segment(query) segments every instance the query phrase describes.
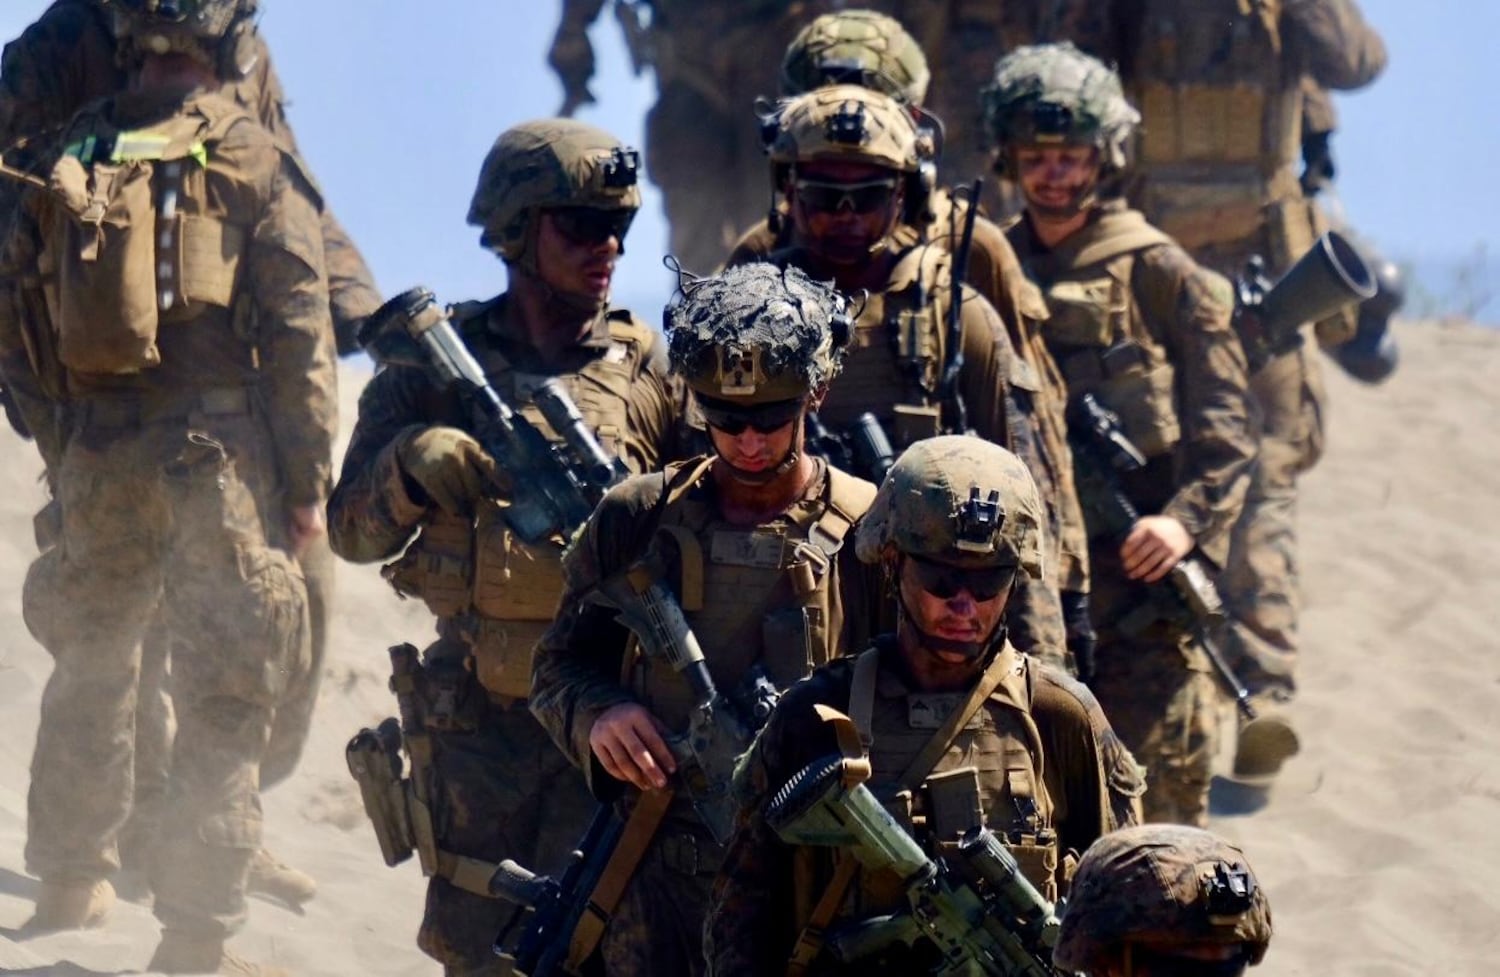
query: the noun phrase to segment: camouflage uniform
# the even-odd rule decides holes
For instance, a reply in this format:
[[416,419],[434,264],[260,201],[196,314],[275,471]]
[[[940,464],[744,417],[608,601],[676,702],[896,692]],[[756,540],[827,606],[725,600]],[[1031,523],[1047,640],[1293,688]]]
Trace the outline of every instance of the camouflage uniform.
[[[440,390],[421,369],[396,364],[380,371],[361,395],[360,414],[328,511],[334,552],[356,563],[400,557],[384,571],[399,594],[423,599],[436,616],[439,640],[426,650],[416,687],[433,747],[431,771],[412,771],[427,781],[434,812],[436,845],[444,851],[494,864],[506,857],[541,871],[560,870],[593,809],[583,784],[527,709],[532,647],[551,621],[562,588],[560,544],[527,545],[506,529],[498,503],[486,501],[472,518],[448,512],[422,494],[401,462],[403,450],[426,430],[466,426],[469,416],[455,393]],[[533,393],[544,379],[559,379],[606,450],[636,472],[655,470],[672,455],[682,403],[666,371],[665,349],[653,331],[626,311],[600,311],[588,333],[548,360],[529,342],[510,293],[454,309],[455,325],[497,391],[550,438],[556,437],[533,402]],[[545,120],[516,127],[500,137],[484,167],[470,217],[512,266],[533,260],[536,213],[547,203],[635,210],[640,204],[636,187],[600,188],[592,180],[619,144],[608,133],[566,120]],[[512,907],[440,873],[431,879],[418,944],[454,977],[509,973],[491,946]],[[505,235],[514,220],[517,237]]]
[[[1142,951],[1180,962],[1181,973],[1208,972],[1210,963],[1171,955],[1172,948],[1202,948],[1207,944],[1239,945],[1241,967],[1262,962],[1272,935],[1272,916],[1268,898],[1240,848],[1206,831],[1184,826],[1149,825],[1118,831],[1096,841],[1080,860],[1053,956],[1054,965],[1065,972],[1098,975],[1131,971],[1155,973]],[[1212,972],[1225,972],[1221,963]]]
[[[531,709],[604,800],[620,797],[621,785],[606,774],[589,745],[597,718],[613,706],[639,701],[673,731],[686,729],[692,697],[685,679],[664,661],[638,655],[610,610],[589,601],[601,584],[651,553],[661,556],[665,576],[702,648],[713,682],[732,700],[741,701],[747,677],[757,669],[780,691],[823,663],[870,639],[873,585],[845,541],[875,488],[819,461],[800,498],[782,513],[754,526],[732,523],[722,516],[713,468],[725,462],[713,455],[670,466],[662,473],[630,479],[608,493],[564,559],[566,588],[556,621],[537,647]],[[673,365],[698,395],[752,405],[807,397],[837,369],[829,322],[843,317],[843,299],[795,272],[785,277],[760,264],[689,284],[669,315]],[[702,974],[702,917],[723,850],[683,795],[676,795],[632,876],[600,945],[608,974]],[[633,812],[642,796],[631,788],[620,806]],[[745,296],[746,308],[734,308],[736,294]]]
[[[1253,12],[1228,0],[1146,0],[1136,35],[1125,35],[1121,72],[1144,117],[1138,202],[1143,212],[1205,265],[1228,275],[1239,274],[1251,254],[1263,254],[1274,277],[1308,250],[1325,222],[1300,185],[1297,169],[1305,108],[1304,82],[1342,91],[1369,84],[1386,65],[1386,49],[1351,0],[1314,0],[1256,5]],[[1230,648],[1251,690],[1290,694],[1295,660],[1297,603],[1295,529],[1296,479],[1322,456],[1326,399],[1316,347],[1306,344],[1275,359],[1251,378],[1251,391],[1260,409],[1261,452],[1241,518],[1235,529],[1222,589],[1233,619]],[[1333,348],[1354,335],[1356,313],[1353,308],[1316,325],[1320,343]]]
[[[1049,250],[1035,235],[1028,215],[1009,234],[1023,266],[1041,288],[1052,312],[1044,331],[1074,399],[1089,392],[1120,415],[1126,434],[1147,458],[1147,467],[1128,487],[1140,512],[1170,516],[1183,525],[1205,557],[1222,565],[1255,448],[1248,424],[1244,354],[1230,325],[1231,293],[1225,280],[1201,268],[1165,235],[1119,203],[1079,202],[1090,218],[1082,228]],[[1126,744],[1147,767],[1147,820],[1204,821],[1217,726],[1217,692],[1205,653],[1188,634],[1151,614],[1149,587],[1124,577],[1117,540],[1096,524],[1085,489],[1083,502],[1091,528],[1092,612],[1099,638],[1097,674],[1091,685]],[[1103,181],[1117,176],[1125,160],[1123,150],[1135,120],[1111,71],[1067,45],[1020,49],[997,64],[997,81],[987,93],[991,124],[1004,153],[1011,146],[1069,141],[1101,145]],[[1059,119],[1069,120],[1063,132],[1039,131]]]
[[[321,504],[328,482],[337,401],[316,194],[294,159],[233,102],[207,94],[162,106],[124,95],[88,108],[67,126],[57,173],[62,186],[78,187],[90,172],[118,170],[111,207],[125,207],[124,230],[106,232],[93,273],[69,210],[88,199],[29,193],[5,251],[8,287],[0,330],[4,377],[22,405],[57,486],[62,536],[30,569],[24,599],[28,625],[57,661],[44,698],[29,800],[28,866],[48,883],[77,884],[107,876],[118,867],[115,838],[131,807],[132,727],[141,639],[160,602],[173,638],[178,729],[153,886],[166,933],[218,941],[243,921],[246,865],[260,842],[259,769],[282,686],[301,677],[309,655],[304,584],[284,545],[286,511]],[[160,267],[148,280],[122,273],[142,252],[129,241],[153,240],[147,220],[163,221],[155,194],[176,196],[177,231],[160,237]],[[115,166],[93,149],[122,131],[121,145],[144,145],[147,162]],[[150,313],[150,334],[140,334],[142,299]]]
[[[784,697],[736,777],[744,806],[715,890],[706,934],[712,974],[783,975],[800,934],[890,912],[904,906],[902,878],[861,869],[851,879],[833,882],[840,851],[789,845],[766,823],[765,805],[795,773],[823,757],[844,752],[846,740],[825,710],[837,710],[851,720],[873,771],[867,786],[881,799],[930,852],[976,825],[951,816],[966,805],[937,803],[938,775],[974,769],[983,821],[1000,837],[1034,885],[1054,901],[1078,853],[1107,831],[1139,821],[1139,775],[1088,689],[1059,671],[1036,662],[1003,640],[975,670],[975,683],[993,677],[993,689],[948,743],[934,739],[964,695],[926,693],[912,687],[894,635],[886,635],[861,656],[824,665]],[[893,552],[972,567],[1016,560],[1025,575],[1042,572],[1038,535],[1043,517],[1035,487],[1020,461],[997,446],[963,437],[940,437],[914,445],[894,466],[858,532],[858,555],[868,562],[883,562]],[[803,961],[809,974],[904,974],[929,972],[933,962],[920,944],[842,966],[821,956]],[[972,539],[958,551],[951,526],[975,487],[1002,508],[987,554]],[[846,885],[835,915],[813,922],[814,908],[838,884]]]
[[[915,441],[953,428],[958,422],[938,386],[949,357],[949,311],[952,300],[951,254],[930,241],[902,243],[909,226],[897,226],[883,253],[893,265],[886,285],[869,296],[859,314],[847,367],[819,408],[819,418],[833,431],[849,430],[859,416],[869,411],[883,424],[897,452]],[[956,389],[965,406],[967,426],[979,436],[1016,450],[1055,499],[1071,488],[1071,471],[1057,449],[1056,427],[1047,428],[1051,402],[1041,396],[1040,374],[1014,352],[1008,329],[987,301],[968,285],[963,285],[958,330],[963,362]],[[784,167],[818,159],[853,159],[905,172],[909,193],[916,193],[921,139],[908,113],[892,99],[856,85],[826,86],[785,103],[781,110],[781,132],[772,153],[773,163]],[[1050,571],[1047,580],[1025,582],[1011,623],[1013,639],[1021,650],[1056,663],[1064,662],[1066,641],[1060,602]],[[858,105],[882,133],[861,145],[842,147],[823,138],[827,119],[846,105]],[[805,248],[795,246],[769,254],[765,260],[782,267],[816,268],[816,260]],[[1059,525],[1054,507],[1049,508],[1049,528]],[[920,212],[922,204],[908,202],[909,211]]]

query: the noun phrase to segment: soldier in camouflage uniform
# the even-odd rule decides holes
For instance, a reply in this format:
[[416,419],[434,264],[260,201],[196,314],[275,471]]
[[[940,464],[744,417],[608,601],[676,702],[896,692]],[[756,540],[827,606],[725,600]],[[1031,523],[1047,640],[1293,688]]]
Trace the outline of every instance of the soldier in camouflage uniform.
[[[9,165],[23,167],[50,147],[58,129],[83,105],[124,89],[125,75],[117,56],[113,12],[103,0],[55,0],[35,23],[6,47],[0,63],[0,146]],[[165,626],[158,620],[147,638],[136,724],[137,741],[134,812],[122,838],[122,858],[129,867],[143,870],[155,835],[166,784],[172,732],[170,697],[165,689],[168,643]],[[320,538],[299,559],[306,575],[313,633],[313,663],[305,678],[294,682],[279,710],[262,771],[262,787],[270,787],[290,776],[306,743],[326,656],[328,623],[334,588],[334,559]],[[258,120],[288,152],[296,152],[296,142],[284,111],[285,97],[262,36],[252,25],[257,3],[241,0],[242,29],[225,52],[221,92]],[[356,352],[355,330],[380,302],[373,279],[360,254],[328,207],[320,212],[333,324],[341,354]],[[317,887],[313,879],[261,851],[252,866],[251,887],[296,903],[311,897]],[[21,184],[0,178],[0,225],[11,210]]]
[[4,249],[6,300],[0,307],[0,364],[56,483],[61,529],[58,542],[32,565],[23,597],[28,627],[54,657],[32,766],[27,863],[43,879],[34,928],[98,926],[114,899],[107,877],[118,867],[116,836],[130,809],[133,722],[141,639],[160,605],[172,637],[178,730],[151,884],[164,930],[151,970],[197,973],[235,965],[223,943],[244,920],[246,873],[260,842],[259,770],[284,682],[305,668],[309,656],[306,593],[294,556],[321,534],[336,415],[335,377],[317,193],[294,158],[240,106],[216,93],[226,50],[245,26],[234,0],[198,3],[173,22],[131,7],[117,20],[122,58],[133,74],[130,91],[91,105],[67,124],[48,172],[49,192],[28,191]]
[[1240,848],[1202,829],[1179,826],[1150,825],[1118,831],[1095,842],[1079,863],[1052,960],[1060,970],[1095,977],[1178,975],[1185,977],[1237,977],[1263,960],[1273,933],[1269,900]]
[[[361,395],[360,415],[329,510],[334,552],[356,563],[400,557],[384,571],[399,594],[422,598],[437,617],[439,640],[426,650],[416,687],[432,743],[432,769],[412,771],[426,780],[434,809],[435,845],[444,855],[557,869],[586,824],[592,806],[582,783],[528,711],[532,647],[550,622],[562,588],[560,544],[525,545],[505,527],[500,501],[506,481],[527,473],[495,471],[495,462],[462,427],[467,415],[455,394],[443,392],[416,367],[392,366],[380,372]],[[560,380],[605,448],[635,471],[652,471],[670,459],[682,406],[666,373],[665,351],[652,330],[627,311],[608,309],[609,287],[626,231],[640,204],[637,155],[605,131],[565,119],[528,122],[502,133],[484,162],[469,215],[485,245],[505,259],[510,289],[496,299],[456,306],[452,319],[497,391],[552,438],[531,395],[549,377]],[[431,879],[418,944],[453,977],[508,974],[490,947],[511,909],[455,872],[441,871]]]
[[[1304,80],[1335,90],[1355,89],[1372,81],[1386,65],[1385,47],[1351,0],[1302,0],[1249,4],[1226,0],[1143,0],[1132,30],[1122,35],[1121,72],[1145,119],[1136,200],[1145,214],[1206,266],[1231,276],[1242,270],[1249,255],[1262,254],[1274,278],[1304,254],[1323,227],[1322,217],[1299,183],[1297,170],[1304,112]],[[1223,581],[1224,596],[1233,618],[1228,650],[1264,710],[1292,694],[1297,612],[1295,506],[1297,477],[1315,464],[1323,451],[1326,399],[1316,347],[1305,342],[1277,357],[1251,377],[1251,391],[1259,407],[1261,449],[1242,516],[1234,531]],[[1352,308],[1316,325],[1317,340],[1329,348],[1347,342],[1356,330],[1356,313]],[[1282,755],[1242,758],[1258,772],[1279,768]],[[1282,749],[1296,750],[1295,740],[1283,740]]]
[[[971,247],[963,278],[1000,313],[1019,361],[1011,395],[1036,415],[1035,455],[1028,458],[1048,511],[1049,563],[1054,569],[1066,623],[1068,652],[1081,675],[1091,670],[1094,637],[1088,614],[1087,541],[1074,483],[1063,412],[1067,392],[1039,329],[1048,312],[1037,288],[1023,275],[1014,252],[1001,229],[983,215],[974,215]],[[851,80],[909,105],[920,125],[926,118],[921,109],[929,79],[928,62],[916,42],[897,20],[871,11],[854,10],[822,15],[803,29],[789,46],[782,64],[781,95],[791,98],[830,84]],[[928,242],[953,253],[958,252],[970,210],[947,188],[934,189],[929,207],[891,232],[897,248]],[[771,217],[746,233],[728,260],[731,265],[759,259],[792,245],[793,223],[789,220],[781,183],[789,173],[785,166],[774,167],[778,200]]]
[[1035,485],[1022,461],[997,445],[965,436],[927,439],[910,447],[890,471],[855,538],[859,559],[880,567],[898,608],[898,627],[860,655],[825,665],[784,697],[736,777],[745,805],[715,890],[706,936],[712,973],[725,975],[836,974],[915,974],[932,972],[936,959],[926,942],[841,965],[820,952],[821,932],[904,907],[903,878],[860,869],[849,853],[788,845],[766,824],[765,805],[795,773],[831,753],[866,761],[872,771],[868,785],[932,854],[973,827],[976,813],[1014,855],[1028,879],[1052,901],[1065,889],[1076,854],[1110,830],[1139,822],[1139,775],[1086,687],[1020,652],[1008,641],[1002,619],[1017,577],[1042,575],[1044,514]]
[[1024,267],[1041,287],[1052,311],[1044,332],[1075,400],[1088,392],[1120,416],[1125,432],[1148,462],[1127,486],[1142,516],[1122,544],[1104,529],[1084,484],[1079,485],[1091,531],[1092,611],[1099,638],[1094,690],[1126,744],[1147,767],[1146,818],[1198,824],[1205,820],[1219,699],[1205,654],[1186,631],[1153,612],[1150,587],[1194,549],[1221,565],[1242,500],[1255,447],[1248,420],[1244,355],[1230,324],[1232,296],[1227,281],[1195,264],[1172,240],[1114,198],[1127,169],[1127,147],[1139,117],[1124,99],[1117,76],[1100,62],[1065,44],[1022,48],[1001,60],[985,97],[987,119],[999,150],[999,165],[1023,190],[1027,210],[1009,234]]
[[708,425],[713,453],[619,485],[606,496],[565,559],[566,591],[555,623],[537,648],[531,708],[603,800],[615,800],[650,841],[638,858],[601,943],[605,971],[612,975],[703,973],[702,928],[709,890],[723,853],[718,842],[671,776],[677,767],[663,737],[686,729],[693,698],[686,680],[666,660],[638,653],[611,611],[594,600],[612,579],[647,560],[654,578],[672,590],[700,644],[714,683],[747,716],[757,679],[780,690],[870,636],[873,589],[846,542],[875,492],[874,486],[827,465],[804,450],[805,419],[837,374],[850,327],[845,299],[798,271],[758,264],[728,270],[718,277],[686,281],[666,314],[672,369],[686,380]]
[[[769,254],[765,260],[831,280],[848,295],[866,289],[870,295],[859,311],[848,368],[818,409],[820,421],[833,432],[850,432],[861,415],[871,412],[886,430],[896,451],[942,432],[967,431],[1015,449],[1052,488],[1056,480],[1055,458],[1042,455],[1035,400],[1036,376],[1014,352],[1006,327],[989,303],[968,286],[960,286],[956,351],[949,311],[953,302],[952,259],[947,249],[924,241],[904,243],[895,235],[924,212],[930,189],[923,165],[931,159],[932,141],[903,105],[875,91],[855,85],[831,85],[782,103],[771,151],[773,165],[783,170],[792,246]],[[1066,641],[1061,608],[1052,570],[1050,536],[1047,579],[1024,582],[1010,622],[1016,646],[1045,660],[1064,661]]]

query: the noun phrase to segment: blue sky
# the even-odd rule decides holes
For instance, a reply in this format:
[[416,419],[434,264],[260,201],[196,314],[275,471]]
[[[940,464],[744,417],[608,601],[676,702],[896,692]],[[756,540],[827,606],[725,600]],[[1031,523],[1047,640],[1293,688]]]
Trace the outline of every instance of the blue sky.
[[[477,232],[463,223],[481,159],[497,134],[514,123],[554,112],[561,92],[544,61],[559,5],[519,0],[262,0],[263,25],[290,97],[293,124],[331,204],[359,243],[388,295],[421,282],[451,300],[489,295],[504,288],[503,267],[477,245]],[[1337,141],[1341,195],[1352,223],[1394,257],[1431,269],[1433,291],[1449,289],[1448,272],[1487,248],[1486,272],[1500,264],[1500,183],[1492,175],[1500,161],[1500,111],[1494,106],[1494,39],[1500,36],[1500,4],[1492,0],[1451,0],[1429,6],[1394,0],[1364,0],[1362,7],[1392,48],[1391,67],[1371,88],[1340,98],[1343,129]],[[631,77],[614,20],[606,12],[593,32],[601,68],[593,87],[601,102],[581,115],[639,145],[644,114],[653,99],[652,79]],[[615,294],[649,321],[656,321],[671,280],[659,265],[666,238],[657,198],[648,192],[645,210],[632,231]],[[3,0],[0,37],[13,37],[46,6],[45,0]]]

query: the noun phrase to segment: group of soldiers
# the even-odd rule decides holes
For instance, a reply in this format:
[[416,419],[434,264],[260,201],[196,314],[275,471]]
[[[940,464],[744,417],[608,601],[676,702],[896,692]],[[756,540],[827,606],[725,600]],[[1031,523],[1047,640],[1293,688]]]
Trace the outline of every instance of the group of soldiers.
[[[1284,709],[1295,690],[1295,482],[1322,451],[1324,406],[1316,346],[1301,337],[1265,347],[1242,335],[1232,275],[1258,254],[1276,276],[1307,252],[1326,223],[1309,194],[1329,177],[1328,125],[1308,126],[1318,96],[1372,80],[1385,52],[1350,0],[1149,0],[1099,4],[890,4],[615,2],[636,56],[658,73],[646,158],[599,128],[561,116],[507,129],[484,159],[467,220],[508,271],[504,294],[439,310],[403,297],[385,306],[295,148],[251,0],[56,0],[0,63],[3,220],[0,368],[13,421],[36,440],[50,492],[23,598],[27,626],[54,657],[32,768],[26,867],[42,880],[33,930],[102,926],[124,867],[150,895],[164,931],[151,970],[270,974],[227,950],[253,889],[301,902],[316,884],[263,849],[259,792],[290,774],[306,737],[326,645],[332,558],[379,563],[395,591],[427,603],[439,636],[427,649],[392,648],[400,734],[387,738],[394,795],[360,781],[388,861],[419,851],[429,884],[418,944],[453,977],[507,975],[545,907],[522,913],[495,894],[524,872],[599,864],[567,929],[545,934],[566,971],[642,974],[1031,973],[996,956],[1013,922],[1033,966],[1094,974],[1238,974],[1266,953],[1270,908],[1241,851],[1202,830],[1226,697],[1208,633],[1170,583],[1216,577],[1231,615],[1221,643],[1258,716],[1238,729],[1235,774],[1263,784],[1299,746]],[[612,279],[647,173],[664,188],[680,279],[661,331],[609,303]],[[1390,372],[1390,291],[1315,324],[1317,339],[1364,380]],[[380,360],[334,484],[335,357],[363,344]],[[604,0],[567,0],[553,52],[571,111],[590,99],[587,30]],[[547,449],[521,467],[499,432],[536,434]],[[997,180],[951,190],[938,174],[977,175],[985,162]],[[576,465],[580,430],[597,464]]]

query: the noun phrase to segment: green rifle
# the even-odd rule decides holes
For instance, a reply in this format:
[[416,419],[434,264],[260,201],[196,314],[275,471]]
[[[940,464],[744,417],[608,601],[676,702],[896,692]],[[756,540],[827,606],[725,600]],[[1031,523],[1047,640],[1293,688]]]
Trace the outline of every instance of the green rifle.
[[1379,291],[1374,272],[1356,247],[1346,237],[1332,230],[1322,235],[1273,287],[1265,273],[1265,261],[1260,255],[1252,256],[1235,282],[1236,302],[1233,322],[1245,352],[1251,374],[1255,374],[1274,357],[1295,350],[1302,341],[1301,327],[1304,323],[1321,321],[1345,307],[1371,298]]
[[1060,925],[1053,907],[1022,874],[1016,861],[993,833],[981,825],[969,829],[936,860],[927,854],[860,780],[865,771],[834,755],[812,763],[792,777],[767,806],[766,821],[786,844],[845,847],[866,869],[891,871],[902,880],[909,908],[896,913],[837,927],[825,934],[824,946],[839,962],[852,963],[897,945],[909,946],[924,939],[937,951],[939,961],[930,973],[952,977],[1056,977],[1050,961]]
[[[1068,425],[1069,441],[1073,448],[1080,501],[1096,518],[1097,524],[1119,541],[1124,541],[1141,515],[1121,484],[1121,477],[1145,468],[1146,459],[1125,433],[1117,415],[1098,402],[1092,393],[1085,393],[1074,403]],[[1164,599],[1154,606],[1163,618],[1192,632],[1246,720],[1258,718],[1248,691],[1228,663],[1213,634],[1226,622],[1223,602],[1202,559],[1189,555],[1171,568],[1162,586],[1153,587],[1153,592]]]
[[380,364],[413,366],[426,371],[442,388],[454,390],[470,412],[469,431],[511,479],[510,503],[502,513],[508,527],[525,542],[536,545],[556,536],[567,538],[585,522],[606,490],[629,475],[621,461],[608,455],[584,423],[580,412],[556,379],[543,382],[532,398],[562,441],[554,445],[526,417],[513,409],[497,392],[430,291],[412,288],[384,304],[360,328],[359,343]]

